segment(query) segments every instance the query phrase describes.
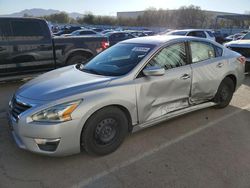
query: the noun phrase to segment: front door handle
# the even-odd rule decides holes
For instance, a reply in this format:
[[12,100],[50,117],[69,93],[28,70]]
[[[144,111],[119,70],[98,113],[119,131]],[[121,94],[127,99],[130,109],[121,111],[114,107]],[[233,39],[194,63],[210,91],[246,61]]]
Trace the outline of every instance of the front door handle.
[[181,76],[181,79],[185,80],[190,78],[190,75],[189,74],[185,74]]
[[224,66],[224,63],[221,63],[221,62],[217,64],[217,67],[220,68]]

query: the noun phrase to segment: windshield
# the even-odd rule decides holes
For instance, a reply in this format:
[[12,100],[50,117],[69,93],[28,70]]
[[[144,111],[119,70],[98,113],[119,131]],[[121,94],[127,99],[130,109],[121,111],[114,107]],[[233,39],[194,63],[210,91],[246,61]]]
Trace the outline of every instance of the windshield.
[[250,38],[250,32],[246,34],[242,39],[243,40],[249,40]]
[[126,74],[132,70],[155,46],[154,45],[144,44],[120,43],[110,48],[109,48],[95,57],[91,60],[81,69],[82,71],[91,73],[96,74],[108,76],[120,76]]

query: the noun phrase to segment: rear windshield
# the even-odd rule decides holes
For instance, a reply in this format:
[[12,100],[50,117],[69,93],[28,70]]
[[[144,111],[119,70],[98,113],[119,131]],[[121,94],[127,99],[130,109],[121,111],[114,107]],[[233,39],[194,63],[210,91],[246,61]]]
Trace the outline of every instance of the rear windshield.
[[119,76],[124,75],[131,71],[155,46],[154,45],[144,44],[120,43],[122,44],[119,44],[112,46],[114,47],[109,48],[95,57],[86,64],[81,70],[85,72],[89,72],[89,73],[102,75],[109,76]]

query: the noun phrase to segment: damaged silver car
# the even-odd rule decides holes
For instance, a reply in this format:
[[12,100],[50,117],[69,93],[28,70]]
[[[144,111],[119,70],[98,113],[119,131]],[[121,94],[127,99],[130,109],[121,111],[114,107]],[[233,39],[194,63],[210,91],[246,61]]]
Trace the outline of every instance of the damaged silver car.
[[54,156],[63,156],[78,153],[83,149],[92,154],[103,155],[113,152],[118,148],[128,133],[145,128],[174,117],[207,107],[225,108],[229,104],[234,93],[242,83],[244,75],[245,58],[238,54],[212,41],[198,38],[175,36],[155,36],[131,39],[118,44],[101,53],[84,65],[80,64],[66,67],[49,72],[38,77],[22,86],[15,94],[9,104],[9,116],[13,137],[19,147],[37,153]]

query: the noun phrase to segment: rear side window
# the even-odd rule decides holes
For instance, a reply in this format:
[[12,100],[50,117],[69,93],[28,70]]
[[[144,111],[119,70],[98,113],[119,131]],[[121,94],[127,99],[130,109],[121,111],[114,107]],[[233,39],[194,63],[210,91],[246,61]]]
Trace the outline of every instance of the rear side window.
[[3,40],[4,39],[4,35],[2,30],[3,30],[4,27],[2,23],[0,21],[0,40]]
[[187,64],[187,57],[184,43],[177,43],[179,44],[174,44],[163,49],[152,59],[150,61],[147,66],[148,67],[153,66],[157,66],[166,69],[170,69],[183,66]]
[[215,37],[214,34],[210,31],[206,31],[210,37]]
[[200,37],[201,38],[206,38],[206,36],[204,32],[202,31],[193,31],[189,33],[188,36]]
[[214,45],[216,57],[221,57],[223,54],[223,49],[219,47]]
[[9,26],[9,22],[4,20],[0,20],[0,39],[2,39],[2,40],[6,37],[8,37],[11,33],[10,27]]
[[119,38],[119,34],[113,34],[109,37],[111,38],[109,39],[116,40]]
[[127,36],[123,33],[119,33],[121,34],[118,34],[118,38],[121,39],[127,38],[125,37]]
[[190,45],[192,57],[192,63],[195,63],[210,59],[215,57],[216,56],[214,46],[212,44],[203,42],[190,42]]
[[12,21],[11,24],[12,29],[13,37],[15,37],[15,39],[32,39],[32,40],[36,39],[38,40],[43,38],[43,30],[39,22],[33,21]]
[[128,33],[126,33],[125,36],[125,38],[130,39],[130,38],[134,38],[133,35],[132,35]]

